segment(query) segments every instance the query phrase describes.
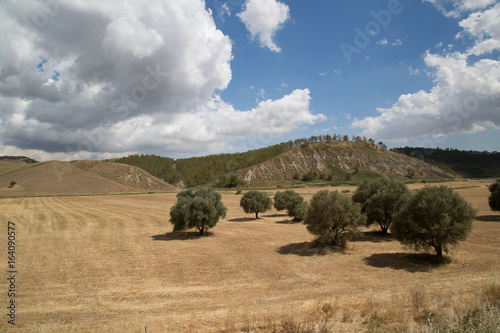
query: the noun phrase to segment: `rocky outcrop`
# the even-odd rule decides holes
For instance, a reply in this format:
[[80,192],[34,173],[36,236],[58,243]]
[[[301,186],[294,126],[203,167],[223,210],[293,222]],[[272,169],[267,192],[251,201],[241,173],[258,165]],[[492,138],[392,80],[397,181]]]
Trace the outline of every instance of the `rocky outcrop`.
[[344,173],[353,173],[356,169],[381,175],[406,176],[409,169],[414,169],[417,177],[434,178],[453,178],[453,176],[434,166],[403,154],[382,150],[377,146],[361,143],[332,142],[334,143],[313,143],[296,147],[285,153],[271,160],[245,169],[239,172],[239,178],[249,184],[257,184],[267,182],[279,182],[285,180],[290,180],[297,174],[302,175],[314,171],[320,174],[335,176]]

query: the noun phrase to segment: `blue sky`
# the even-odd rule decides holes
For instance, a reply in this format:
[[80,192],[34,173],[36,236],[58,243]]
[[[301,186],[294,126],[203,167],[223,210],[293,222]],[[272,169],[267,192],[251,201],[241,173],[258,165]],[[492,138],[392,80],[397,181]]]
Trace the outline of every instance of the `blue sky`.
[[138,153],[147,153],[173,157],[182,157],[248,150],[296,138],[330,133],[367,136],[390,146],[419,146],[498,151],[500,116],[500,4],[494,0],[386,0],[382,1],[282,0],[176,0],[78,1],[56,0],[49,6],[45,1],[29,0],[21,7],[12,0],[0,2],[0,25],[7,34],[0,39],[0,155],[26,155],[42,160],[100,159]]

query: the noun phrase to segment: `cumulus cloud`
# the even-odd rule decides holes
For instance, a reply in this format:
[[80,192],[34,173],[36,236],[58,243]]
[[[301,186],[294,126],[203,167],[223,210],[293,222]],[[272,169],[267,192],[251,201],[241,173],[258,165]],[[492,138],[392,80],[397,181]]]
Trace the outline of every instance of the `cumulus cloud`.
[[458,17],[465,12],[477,10],[484,9],[491,5],[495,4],[498,0],[423,0],[431,3],[443,12],[444,15],[450,17]]
[[274,38],[277,31],[281,29],[283,25],[290,17],[288,5],[275,0],[246,0],[243,11],[237,15],[245,25],[250,34],[253,39],[257,39],[262,47],[266,47],[275,52],[280,52],[281,48],[276,45]]
[[[433,54],[429,52],[425,55],[424,60],[427,70],[434,75],[434,87],[428,92],[424,91],[400,96],[399,100],[390,108],[378,108],[379,116],[353,120],[352,127],[364,129],[363,135],[374,137],[385,140],[404,141],[428,135],[439,137],[457,133],[473,133],[485,130],[488,127],[500,127],[500,61],[494,58],[484,57],[485,53],[500,49],[498,23],[500,19],[500,3],[483,11],[473,13],[460,22],[460,26],[464,29],[458,38],[468,35],[475,41],[474,45],[464,53],[459,52],[440,54]],[[457,11],[467,5],[468,1],[457,2]],[[479,60],[471,58],[471,55],[484,55]],[[483,6],[487,6],[488,1],[482,1]],[[478,4],[477,8],[483,8]]]
[[[42,158],[80,155],[84,158],[117,155],[132,151],[164,153],[181,152],[195,154],[209,153],[226,145],[231,140],[255,134],[254,127],[228,134],[220,129],[233,126],[253,114],[251,125],[280,134],[299,125],[321,120],[321,116],[314,116],[309,109],[309,90],[298,90],[276,101],[268,101],[276,115],[285,114],[291,121],[286,127],[269,118],[269,109],[260,104],[255,108],[247,112],[232,110],[231,118],[216,117],[232,108],[219,98],[219,91],[226,89],[232,77],[230,62],[232,58],[231,40],[216,28],[211,12],[205,8],[205,2],[197,0],[153,0],[145,3],[138,0],[120,1],[47,1],[25,0],[22,7],[14,0],[5,0],[0,8],[0,28],[10,33],[0,36],[0,149],[3,153],[25,151]],[[285,105],[296,113],[287,113],[278,106]]]

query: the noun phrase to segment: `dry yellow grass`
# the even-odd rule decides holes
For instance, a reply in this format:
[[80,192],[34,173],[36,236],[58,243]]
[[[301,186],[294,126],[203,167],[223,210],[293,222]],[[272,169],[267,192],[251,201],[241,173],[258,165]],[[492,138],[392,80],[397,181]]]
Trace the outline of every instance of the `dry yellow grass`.
[[[273,325],[300,325],[318,330],[324,324],[336,331],[350,332],[365,329],[374,323],[385,330],[423,327],[428,319],[423,315],[420,323],[408,314],[417,316],[415,297],[419,293],[420,310],[438,311],[441,307],[451,313],[458,305],[478,303],[483,291],[500,271],[500,214],[491,212],[487,204],[487,184],[478,182],[453,183],[454,187],[479,186],[457,190],[479,210],[470,239],[451,251],[453,262],[447,266],[436,267],[417,261],[396,241],[371,237],[352,242],[345,254],[337,253],[319,254],[307,246],[313,239],[302,224],[291,223],[287,217],[275,211],[265,212],[258,221],[245,214],[239,206],[240,196],[232,192],[223,192],[223,201],[228,210],[227,217],[214,228],[212,236],[199,239],[172,234],[168,219],[169,209],[175,202],[175,193],[143,195],[114,195],[83,197],[0,198],[0,216],[6,230],[8,221],[16,222],[17,242],[17,319],[16,332],[145,332],[191,332],[246,331],[248,324],[252,331],[272,331]],[[325,188],[305,188],[296,190],[309,199],[314,192]],[[10,328],[3,313],[0,331],[6,331]],[[0,289],[6,295],[7,281],[3,276],[0,280]],[[6,232],[0,239],[0,249],[7,249]],[[6,250],[2,250],[1,261],[7,265]]]

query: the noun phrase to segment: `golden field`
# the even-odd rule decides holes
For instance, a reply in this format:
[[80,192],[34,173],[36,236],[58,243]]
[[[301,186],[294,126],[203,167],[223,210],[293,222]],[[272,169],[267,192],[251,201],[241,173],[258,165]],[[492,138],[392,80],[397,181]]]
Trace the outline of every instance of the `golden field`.
[[[309,246],[313,238],[302,223],[294,223],[285,215],[274,210],[263,213],[258,221],[238,207],[241,196],[232,191],[222,192],[223,203],[229,209],[226,218],[218,223],[210,237],[197,238],[190,233],[172,234],[168,220],[170,207],[176,202],[175,193],[124,195],[0,198],[0,216],[6,232],[8,220],[16,223],[16,326],[7,325],[5,306],[0,331],[25,332],[227,332],[239,331],[269,332],[300,324],[302,329],[320,330],[323,324],[332,331],[351,332],[366,330],[376,324],[384,330],[417,331],[432,327],[433,312],[452,318],[484,298],[484,290],[500,281],[500,214],[490,211],[487,202],[489,181],[463,181],[448,183],[479,210],[469,239],[450,251],[452,263],[436,267],[420,260],[396,241],[368,232],[349,243],[346,253],[322,252]],[[355,187],[296,188],[308,201],[315,191],[325,189],[354,191]],[[5,231],[0,239],[3,266],[7,264],[7,237]],[[0,287],[5,296],[8,286],[4,269]],[[412,189],[425,185],[413,183]]]

